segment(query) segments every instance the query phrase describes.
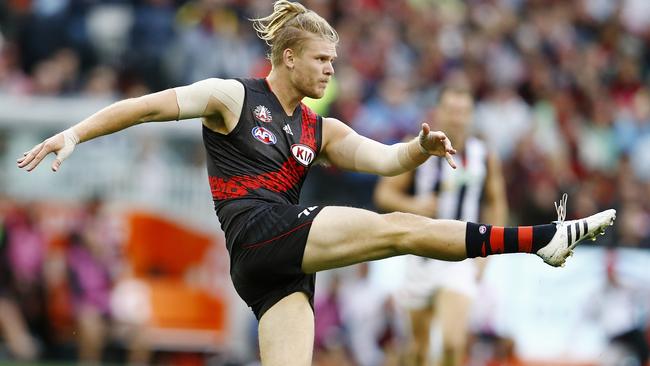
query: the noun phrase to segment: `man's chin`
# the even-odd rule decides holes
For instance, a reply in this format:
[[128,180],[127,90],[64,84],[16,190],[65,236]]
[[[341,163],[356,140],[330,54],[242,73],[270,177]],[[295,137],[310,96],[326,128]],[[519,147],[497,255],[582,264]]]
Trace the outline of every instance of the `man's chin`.
[[307,95],[306,96],[312,99],[320,99],[325,95],[324,90],[322,91],[311,93]]

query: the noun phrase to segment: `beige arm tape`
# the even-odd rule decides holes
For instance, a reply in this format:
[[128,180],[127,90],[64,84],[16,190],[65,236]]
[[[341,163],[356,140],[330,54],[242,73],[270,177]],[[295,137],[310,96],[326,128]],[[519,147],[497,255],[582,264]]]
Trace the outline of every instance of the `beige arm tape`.
[[391,145],[386,145],[360,135],[352,131],[339,142],[339,147],[344,155],[353,157],[352,168],[356,171],[375,173],[387,176],[391,176],[401,174],[416,167],[420,164],[415,161],[409,156],[408,147],[408,143],[398,143]]
[[63,162],[73,151],[75,147],[80,141],[79,137],[76,133],[72,127],[62,132],[63,137],[64,141],[64,145],[61,149],[56,152],[58,158],[56,158],[59,162]]
[[236,116],[239,116],[244,100],[245,93],[243,84],[235,80],[229,79],[210,78],[196,82],[190,85],[174,88],[176,95],[179,108],[179,114],[178,119],[184,119],[200,117],[204,116],[209,102],[210,98],[214,97],[220,102],[232,113]]

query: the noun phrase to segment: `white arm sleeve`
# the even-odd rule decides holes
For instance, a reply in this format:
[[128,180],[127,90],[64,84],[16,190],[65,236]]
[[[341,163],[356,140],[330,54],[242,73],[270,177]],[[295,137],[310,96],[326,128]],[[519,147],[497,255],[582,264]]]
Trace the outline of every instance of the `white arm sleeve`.
[[184,119],[200,117],[204,116],[211,96],[215,98],[225,106],[230,112],[239,117],[244,100],[245,93],[244,86],[236,80],[228,79],[211,78],[196,82],[190,85],[174,88],[176,95],[179,108],[179,114],[178,119]]
[[399,143],[391,145],[386,145],[360,135],[355,132],[351,132],[338,143],[338,148],[342,150],[343,156],[348,156],[352,158],[351,164],[351,168],[356,171],[372,173],[387,176],[394,176],[415,168],[420,164],[409,156],[408,147],[408,143]]

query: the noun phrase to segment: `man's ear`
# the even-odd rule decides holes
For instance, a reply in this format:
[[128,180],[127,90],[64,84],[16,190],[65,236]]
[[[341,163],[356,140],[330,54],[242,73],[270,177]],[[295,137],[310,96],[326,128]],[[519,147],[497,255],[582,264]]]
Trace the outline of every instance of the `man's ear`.
[[283,52],[283,61],[287,68],[291,70],[294,68],[295,64],[295,59],[294,57],[295,55],[294,51],[290,48],[286,48]]

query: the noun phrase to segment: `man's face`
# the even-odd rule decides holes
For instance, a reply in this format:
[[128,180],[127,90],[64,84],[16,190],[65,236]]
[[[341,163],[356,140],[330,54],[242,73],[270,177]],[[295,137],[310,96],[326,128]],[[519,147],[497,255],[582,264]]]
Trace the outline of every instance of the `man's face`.
[[303,48],[302,52],[294,56],[294,67],[292,75],[292,82],[295,88],[304,95],[308,97],[317,99],[323,96],[329,81],[334,73],[333,62],[337,56],[335,43],[319,38],[314,38],[306,41]]
[[468,129],[473,117],[473,101],[471,96],[466,93],[451,91],[446,91],[441,99],[437,109],[437,118],[439,122],[440,129],[456,136],[461,135],[463,137],[468,133]]

